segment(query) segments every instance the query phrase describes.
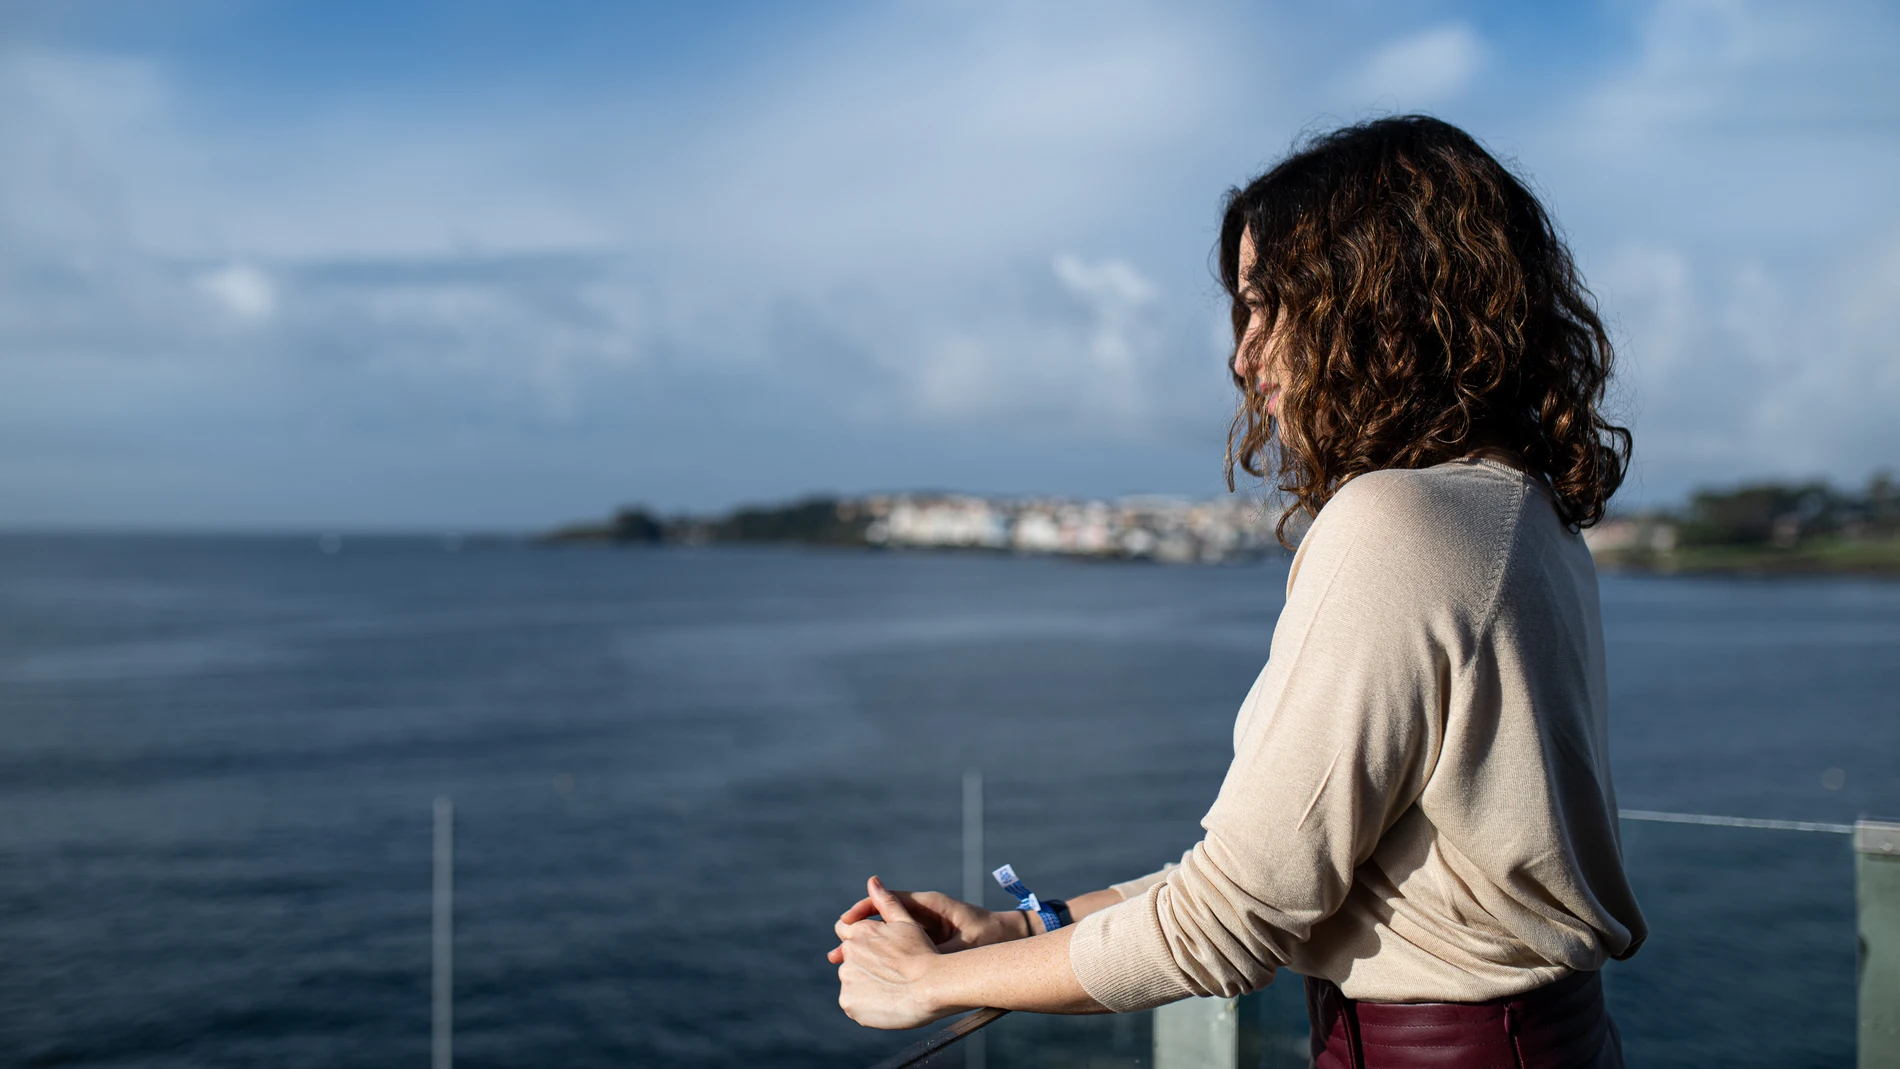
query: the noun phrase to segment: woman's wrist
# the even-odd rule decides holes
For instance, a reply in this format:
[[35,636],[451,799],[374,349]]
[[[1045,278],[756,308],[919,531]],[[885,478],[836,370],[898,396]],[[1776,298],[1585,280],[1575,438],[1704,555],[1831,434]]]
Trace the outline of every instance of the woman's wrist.
[[994,936],[991,942],[1005,942],[1019,940],[1040,933],[1041,926],[1031,917],[1027,928],[1023,919],[1029,915],[1023,911],[1013,910],[1005,911],[992,911],[989,918],[991,930]]
[[1068,899],[1066,903],[1071,917],[1071,925],[1092,914],[1119,904],[1124,901],[1120,892],[1112,887],[1090,892]]
[[924,1004],[923,1008],[933,1020],[979,1007],[958,1005],[956,1001],[956,989],[967,982],[967,977],[959,976],[960,958],[967,952],[941,954],[929,963],[921,983],[917,985],[917,995]]
[[1107,1009],[1090,996],[1074,976],[1069,957],[1070,932],[1067,928],[1042,936],[936,956],[919,980],[915,996],[933,1019],[986,1006],[1043,1013],[1104,1013]]
[[[1047,934],[1047,928],[1038,912],[1021,910],[993,911],[990,916],[997,942],[1009,941]],[[1123,899],[1118,891],[1110,888],[1088,893],[1066,901],[1066,908],[1070,915],[1065,926],[1074,924],[1090,914],[1120,903]]]

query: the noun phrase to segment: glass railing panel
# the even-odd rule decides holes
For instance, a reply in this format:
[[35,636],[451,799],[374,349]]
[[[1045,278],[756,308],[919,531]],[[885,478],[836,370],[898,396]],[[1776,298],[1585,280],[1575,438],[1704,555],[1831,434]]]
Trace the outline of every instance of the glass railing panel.
[[[981,1032],[980,1049],[969,1042],[943,1050],[924,1063],[934,1069],[1040,1069],[1149,1069],[1160,1065],[1155,1052],[1155,1013],[1079,1016],[1055,1016],[1017,1013],[1001,1019]],[[1238,999],[1234,1043],[1239,1065],[1251,1069],[1304,1069],[1310,1064],[1302,978],[1286,971],[1267,989]]]
[[1632,960],[1612,964],[1605,972],[1607,997],[1631,1064],[1656,1067],[1850,1065],[1855,1059],[1856,944],[1853,859],[1848,835],[1624,820],[1622,825],[1625,864],[1652,934]]
[[1302,977],[1282,969],[1268,988],[1239,999],[1241,1023],[1239,1039],[1239,1065],[1251,1069],[1305,1069],[1311,1064],[1309,1030]]
[[983,1032],[981,1058],[972,1058],[970,1051],[947,1050],[931,1063],[932,1069],[973,1069],[980,1064],[985,1069],[1147,1069],[1151,1066],[1152,1020],[1148,1014],[1066,1016],[1017,1013],[1001,1019]]
[[1153,1016],[1147,1013],[1073,1016],[1012,1013],[978,1033],[918,1064],[936,1069],[1150,1069],[1153,1064]]
[[[1622,826],[1625,863],[1649,924],[1650,936],[1635,958],[1605,968],[1606,993],[1630,1064],[1652,1067],[1846,1065],[1855,1059],[1856,997],[1855,887],[1853,857],[1848,835],[1626,820]],[[928,1063],[937,1067],[1157,1069],[1154,1014],[1061,1017],[1018,1013],[987,1028],[979,1058],[966,1048],[950,1048]],[[1270,987],[1238,1002],[1235,1065],[1241,1069],[1294,1069],[1310,1064],[1301,977],[1284,971]]]

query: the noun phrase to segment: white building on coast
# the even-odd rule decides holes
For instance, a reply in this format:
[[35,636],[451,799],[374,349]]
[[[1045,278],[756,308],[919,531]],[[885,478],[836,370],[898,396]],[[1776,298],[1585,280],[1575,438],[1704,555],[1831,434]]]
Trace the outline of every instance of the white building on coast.
[[1239,499],[1201,501],[1156,497],[1127,498],[1114,501],[1045,498],[993,499],[962,495],[897,495],[867,499],[863,504],[872,519],[865,536],[873,545],[1004,550],[1022,553],[1161,560],[1168,562],[1211,562],[1277,552],[1272,516],[1258,504]]

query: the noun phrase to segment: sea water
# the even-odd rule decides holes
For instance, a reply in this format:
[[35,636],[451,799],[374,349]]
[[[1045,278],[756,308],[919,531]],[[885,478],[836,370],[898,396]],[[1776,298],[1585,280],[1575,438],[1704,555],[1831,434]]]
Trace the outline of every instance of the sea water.
[[[875,872],[895,887],[959,887],[960,784],[966,768],[986,774],[988,866],[1009,862],[1042,894],[1073,894],[1154,869],[1193,843],[1231,751],[1232,716],[1267,654],[1287,562],[1165,568],[1042,558],[749,548],[607,550],[388,538],[0,537],[0,1064],[98,1066],[419,1066],[429,1057],[431,800],[450,795],[456,807],[455,1047],[460,1065],[677,1066],[870,1064],[908,1038],[860,1029],[837,1011],[830,922]],[[1900,584],[1846,580],[1749,581],[1604,577],[1616,781],[1624,807],[1838,822],[1900,809]],[[1606,975],[1632,1065],[1841,1065],[1852,1059],[1855,958],[1851,859],[1844,836],[1626,823],[1624,852],[1653,933],[1644,950]]]

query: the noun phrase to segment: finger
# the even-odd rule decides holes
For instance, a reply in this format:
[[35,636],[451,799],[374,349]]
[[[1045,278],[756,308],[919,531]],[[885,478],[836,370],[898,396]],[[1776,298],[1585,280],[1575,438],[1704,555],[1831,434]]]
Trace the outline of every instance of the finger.
[[904,904],[882,884],[878,877],[872,875],[867,882],[869,893],[884,921],[917,924]]
[[827,959],[831,964],[838,965],[842,965],[844,961],[844,947],[842,944],[827,953]]
[[[908,909],[927,913],[931,912],[927,899],[934,894],[937,899],[945,897],[931,892],[915,892],[885,888],[889,894],[895,897]],[[853,922],[878,915],[878,909],[875,901],[868,896],[862,899],[841,916],[848,922]]]
[[942,912],[948,908],[960,904],[957,900],[946,894],[934,891],[924,891],[907,895],[905,901],[909,904],[933,911]]
[[834,924],[834,933],[841,942],[849,941],[859,933],[855,926],[840,920]]

